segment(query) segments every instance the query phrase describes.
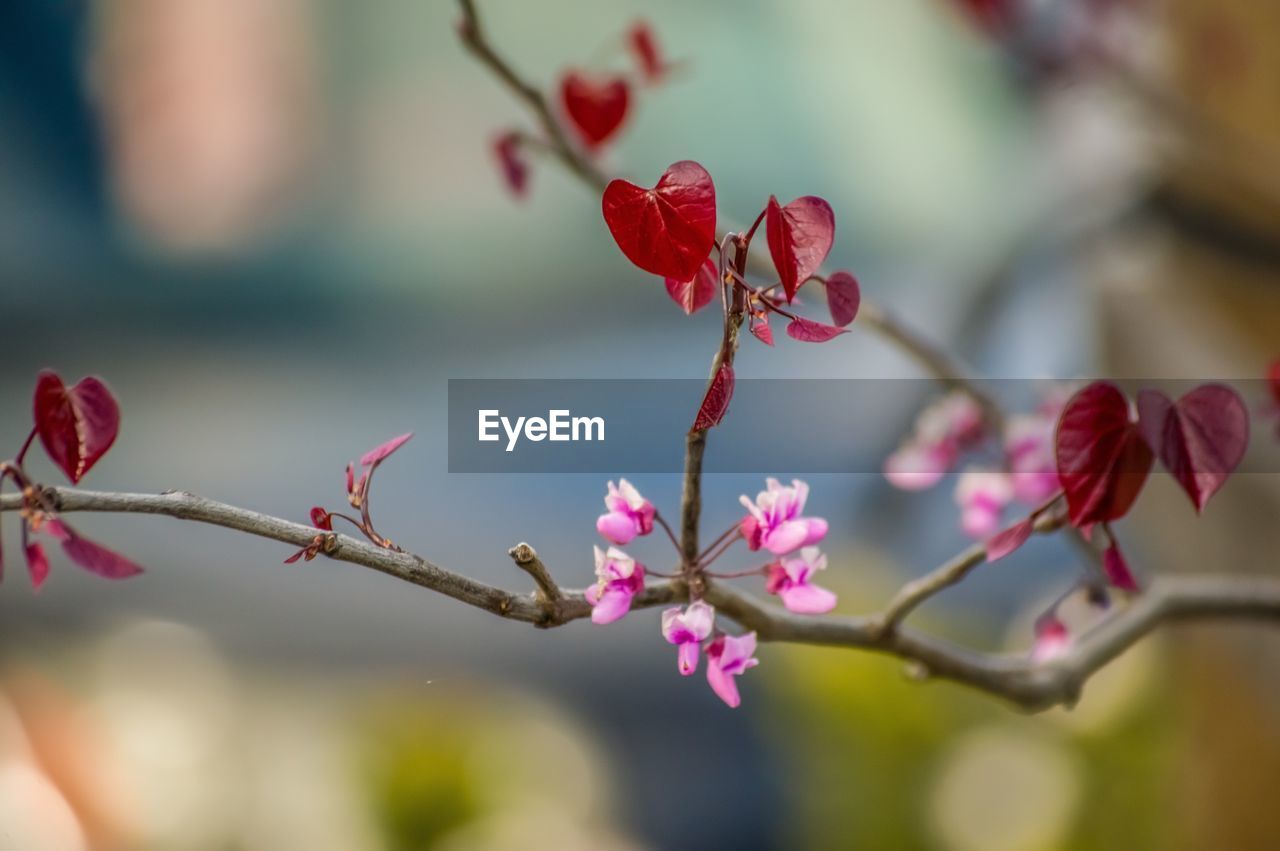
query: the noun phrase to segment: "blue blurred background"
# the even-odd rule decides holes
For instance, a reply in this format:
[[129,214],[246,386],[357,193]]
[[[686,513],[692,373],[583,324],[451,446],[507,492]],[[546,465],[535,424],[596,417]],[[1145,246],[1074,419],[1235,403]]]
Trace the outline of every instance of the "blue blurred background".
[[[448,378],[703,378],[718,332],[714,310],[688,319],[612,246],[594,195],[550,162],[535,162],[530,197],[516,202],[501,186],[489,145],[498,130],[533,126],[518,105],[458,44],[452,3],[317,0],[7,0],[0,10],[0,436],[15,451],[29,428],[29,393],[38,368],[105,376],[123,405],[122,437],[86,486],[144,492],[177,488],[301,521],[312,504],[340,505],[344,463],[395,433],[418,434],[378,475],[378,527],[438,563],[498,585],[523,586],[504,550],[527,539],[566,586],[588,585],[604,482],[597,477],[448,475],[445,435]],[[1147,643],[1094,683],[1079,710],[1029,719],[952,686],[908,684],[894,661],[810,649],[764,647],[739,711],[728,711],[700,681],[679,678],[652,611],[606,629],[583,624],[539,634],[369,572],[324,560],[283,567],[283,546],[161,518],[88,516],[78,525],[149,567],[131,583],[103,583],[60,561],[40,595],[26,590],[10,535],[10,576],[0,595],[0,813],[0,848],[892,848],[1175,847],[1165,809],[1187,792],[1169,779],[1188,732],[1163,694],[1162,645]],[[1136,120],[1087,78],[1050,86],[1032,79],[956,7],[941,0],[654,3],[484,0],[489,35],[523,73],[550,86],[566,65],[618,62],[617,35],[641,15],[684,68],[669,84],[645,93],[602,167],[647,185],[673,160],[698,159],[715,176],[722,216],[748,222],[769,196],[824,195],[837,213],[833,266],[855,269],[866,295],[994,377],[1068,377],[1100,370],[1097,317],[1074,252],[1132,208],[1150,167]],[[830,581],[848,612],[874,609],[900,584],[965,546],[948,488],[912,496],[869,476],[811,476],[810,512],[832,520]],[[1043,541],[923,611],[921,622],[986,647],[1026,650],[1033,613],[1080,570],[1071,551]],[[754,377],[918,377],[911,361],[859,328],[828,347],[743,345],[738,374]],[[736,496],[760,489],[758,477],[721,475],[706,482],[705,529],[717,531],[741,515]],[[669,515],[679,506],[678,476],[635,476],[632,481]],[[909,426],[915,406],[868,417],[888,452]]]

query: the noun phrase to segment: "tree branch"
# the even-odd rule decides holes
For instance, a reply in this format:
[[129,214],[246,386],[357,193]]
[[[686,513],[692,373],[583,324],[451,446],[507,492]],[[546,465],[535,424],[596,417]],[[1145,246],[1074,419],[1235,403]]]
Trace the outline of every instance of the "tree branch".
[[[1046,664],[1032,664],[1026,657],[975,652],[900,624],[893,630],[884,630],[885,616],[802,616],[762,601],[727,584],[709,581],[704,596],[721,614],[756,632],[762,640],[866,649],[895,656],[913,664],[921,675],[960,683],[1004,699],[1033,712],[1075,700],[1088,677],[1156,627],[1171,621],[1256,619],[1280,624],[1280,580],[1258,576],[1203,576],[1158,578],[1147,591],[1115,609],[1099,626],[1079,637],[1066,655]],[[537,594],[513,593],[454,573],[414,554],[397,552],[343,535],[337,535],[332,559],[367,567],[506,618],[549,628],[589,616],[591,609],[580,590],[560,590],[530,547],[533,561],[519,562],[524,553],[518,545],[512,558],[540,584]],[[43,492],[57,511],[160,515],[209,524],[301,547],[314,541],[316,528],[180,492],[153,495],[84,491],[68,488],[46,488]],[[632,601],[635,610],[667,605],[687,600],[687,589],[680,580],[650,585]],[[24,500],[20,494],[0,495],[0,512],[21,511]],[[973,554],[968,550],[937,573]],[[560,596],[552,600],[553,587]]]

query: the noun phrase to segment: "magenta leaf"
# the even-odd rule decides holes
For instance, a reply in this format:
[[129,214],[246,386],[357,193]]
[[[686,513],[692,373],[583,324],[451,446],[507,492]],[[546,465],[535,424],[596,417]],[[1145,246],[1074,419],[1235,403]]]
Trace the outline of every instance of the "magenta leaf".
[[118,405],[106,385],[96,377],[86,377],[68,390],[56,373],[46,370],[39,373],[34,398],[34,420],[41,441],[48,455],[64,472],[73,484],[77,484],[92,467],[110,448],[117,437],[120,417]]
[[509,132],[501,135],[495,140],[493,148],[505,184],[515,197],[522,197],[527,193],[529,174],[529,166],[521,149],[521,136],[515,132]]
[[856,317],[860,306],[860,287],[853,275],[845,271],[837,271],[826,278],[826,292],[829,309],[834,322],[838,326],[844,327],[852,323]]
[[25,548],[25,553],[29,574],[33,589],[38,590],[48,577],[50,567],[48,559],[43,547],[39,542],[31,542]]
[[332,531],[332,516],[322,507],[316,506],[311,509],[310,516],[312,523],[316,528],[328,531]]
[[692,279],[683,282],[671,277],[665,278],[665,284],[668,294],[686,314],[690,315],[706,306],[715,298],[719,285],[719,273],[714,263],[709,259],[700,266]]
[[561,85],[561,101],[565,112],[585,145],[591,149],[595,149],[610,139],[621,127],[626,117],[630,100],[630,88],[625,78],[620,76],[594,78],[580,71],[570,71],[563,77]]
[[126,558],[87,539],[75,535],[71,535],[62,542],[64,552],[73,562],[90,572],[102,577],[112,579],[123,579],[142,573],[143,568]]
[[752,318],[749,327],[750,332],[758,339],[767,345],[773,346],[774,342],[771,328],[768,321],[768,316],[766,312]]
[[1000,532],[988,540],[985,545],[987,562],[994,562],[1007,556],[1021,548],[1026,542],[1034,530],[1035,516],[1030,516]]
[[778,204],[776,197],[771,196],[766,211],[766,235],[772,259],[789,302],[793,300],[800,286],[818,270],[832,247],[834,239],[834,216],[830,206],[825,200],[815,196],[803,196],[784,206]]
[[727,364],[721,364],[705,395],[692,428],[693,431],[703,430],[716,426],[722,421],[727,412],[734,388],[735,378],[733,368]]
[[1139,586],[1122,553],[1117,542],[1113,539],[1103,553],[1103,569],[1109,582],[1115,587],[1126,591],[1135,592],[1139,590]]
[[413,437],[413,433],[409,432],[391,439],[363,455],[360,460],[361,465],[368,466],[380,462],[392,454]]
[[1091,523],[1115,520],[1128,512],[1142,488],[1153,462],[1153,454],[1135,422],[1131,419],[1128,400],[1118,388],[1106,382],[1095,382],[1080,390],[1068,401],[1059,420],[1056,437],[1056,455],[1058,475],[1066,496],[1070,521],[1078,527]]
[[670,166],[652,189],[644,189],[625,180],[615,179],[606,187],[602,200],[603,216],[615,241],[626,257],[638,267],[653,274],[682,281],[692,280],[709,256],[715,243],[716,210],[714,185],[710,176],[698,163],[682,160]]
[[1248,445],[1249,421],[1246,405],[1235,391],[1223,385],[1208,384],[1193,389],[1174,402],[1158,391],[1144,390],[1138,396],[1139,420],[1143,434],[1157,456],[1186,492],[1198,512],[1202,512],[1209,499],[1222,487],[1243,458]]
[[792,338],[802,342],[820,343],[828,341],[842,334],[849,333],[846,329],[828,325],[801,317],[794,317],[787,327],[785,332]]

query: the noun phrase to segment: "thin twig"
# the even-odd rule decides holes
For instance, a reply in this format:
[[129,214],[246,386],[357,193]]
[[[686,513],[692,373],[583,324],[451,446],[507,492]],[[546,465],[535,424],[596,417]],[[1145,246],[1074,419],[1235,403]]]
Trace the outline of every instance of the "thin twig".
[[546,603],[553,604],[563,599],[563,594],[536,552],[528,543],[521,542],[507,552],[517,566],[529,574],[533,579],[538,589],[538,593]]

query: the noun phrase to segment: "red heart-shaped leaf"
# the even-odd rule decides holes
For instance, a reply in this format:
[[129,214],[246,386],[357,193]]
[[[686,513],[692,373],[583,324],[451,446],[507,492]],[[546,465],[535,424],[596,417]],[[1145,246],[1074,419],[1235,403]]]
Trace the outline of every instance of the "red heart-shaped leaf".
[[1153,462],[1152,452],[1130,415],[1128,400],[1118,388],[1106,382],[1095,382],[1080,390],[1068,401],[1059,420],[1056,437],[1056,456],[1059,479],[1065,491],[1070,519],[1075,526],[1118,519],[1128,512],[1142,487]]
[[414,434],[410,432],[393,438],[364,454],[360,460],[361,464],[367,466],[380,462],[389,456],[410,440]]
[[820,343],[828,341],[842,334],[849,333],[846,329],[831,326],[801,317],[794,317],[787,327],[785,332],[794,339],[804,342]]
[[834,239],[834,216],[830,206],[824,199],[814,196],[803,196],[784,206],[778,204],[776,197],[771,196],[766,211],[766,234],[771,256],[789,302],[793,299],[800,286],[819,269],[831,249]]
[[518,198],[525,195],[528,187],[529,167],[522,150],[520,133],[512,132],[501,134],[495,141],[493,148],[505,183],[511,192]]
[[112,579],[123,579],[142,573],[143,568],[126,558],[87,539],[71,534],[62,543],[64,551],[73,562],[90,572],[102,577]]
[[715,245],[716,206],[714,185],[710,176],[698,163],[683,160],[670,166],[651,190],[616,178],[607,186],[602,199],[603,216],[613,237],[625,256],[638,267],[653,274],[682,281],[692,280]]
[[705,395],[692,428],[693,431],[703,430],[716,426],[722,421],[727,412],[734,388],[735,378],[733,368],[727,364],[721,364]]
[[687,315],[694,313],[709,304],[715,297],[719,284],[719,274],[715,265],[709,258],[699,269],[692,279],[683,282],[671,277],[665,278],[665,285],[668,293]]
[[630,98],[629,85],[624,77],[617,76],[595,79],[579,71],[570,71],[563,77],[561,85],[561,100],[565,111],[586,146],[594,149],[612,137],[620,128],[627,115]]
[[851,324],[856,317],[860,306],[860,287],[853,275],[846,271],[837,271],[826,278],[826,292],[829,310],[835,324],[842,327]]
[[34,418],[37,431],[47,454],[64,472],[73,484],[78,483],[95,463],[109,450],[117,436],[120,418],[118,405],[106,385],[95,377],[86,377],[68,390],[56,373],[46,370],[39,373],[34,396]]
[[1158,391],[1144,390],[1138,396],[1139,420],[1143,434],[1157,456],[1186,492],[1198,512],[1202,512],[1209,499],[1219,490],[1243,458],[1248,445],[1249,421],[1246,405],[1235,391],[1223,385],[1209,384],[1195,388],[1174,402]]

